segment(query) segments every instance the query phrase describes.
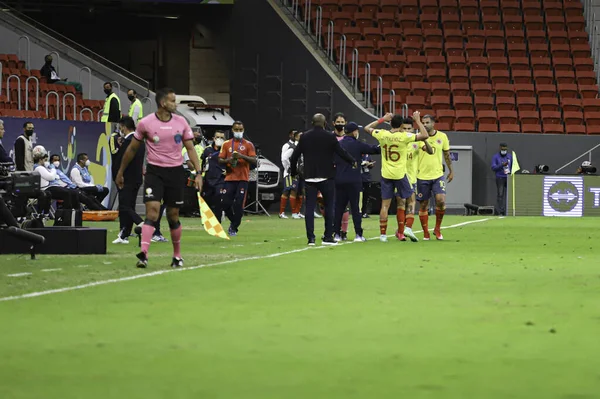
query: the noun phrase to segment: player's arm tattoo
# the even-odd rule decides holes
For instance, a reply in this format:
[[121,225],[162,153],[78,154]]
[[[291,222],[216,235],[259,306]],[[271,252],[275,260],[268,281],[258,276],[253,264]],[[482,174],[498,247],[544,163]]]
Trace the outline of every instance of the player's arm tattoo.
[[450,151],[443,151],[446,164],[447,165],[450,172],[452,173],[453,171],[452,162],[450,154]]

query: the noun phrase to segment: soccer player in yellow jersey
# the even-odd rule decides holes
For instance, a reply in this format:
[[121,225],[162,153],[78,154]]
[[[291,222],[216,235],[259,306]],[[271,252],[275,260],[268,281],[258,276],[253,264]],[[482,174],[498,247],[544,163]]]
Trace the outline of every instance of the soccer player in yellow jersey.
[[[416,142],[408,143],[407,156],[407,174],[409,182],[413,190],[413,193],[411,197],[411,206],[407,207],[405,199],[397,202],[398,212],[404,211],[406,216],[405,229],[405,236],[408,236],[413,242],[417,241],[412,231],[412,228],[414,221],[416,190],[418,162],[418,158],[422,145]],[[410,117],[406,117],[403,122],[401,129],[406,132],[413,132],[414,119]],[[423,141],[424,148],[427,153],[432,154],[433,151],[427,140]],[[403,241],[407,239],[403,237],[396,236]]]
[[[407,207],[411,205],[410,201],[413,191],[406,173],[407,154],[408,144],[413,142],[426,140],[428,135],[421,121],[419,112],[414,112],[413,117],[419,127],[420,133],[405,132],[401,130],[403,119],[401,115],[394,115],[390,113],[366,126],[364,130],[380,142],[382,156],[381,185],[381,194],[382,202],[380,214],[380,241],[387,242],[387,226],[389,206],[395,194],[398,202],[402,199],[406,200]],[[398,237],[404,236],[405,215],[404,210],[397,210]],[[374,128],[384,122],[391,123],[391,130]]]
[[[427,141],[433,150],[433,154],[428,154],[423,147],[419,154],[417,180],[417,188],[418,190],[417,199],[420,203],[419,217],[424,233],[424,240],[430,240],[428,228],[428,209],[429,199],[432,193],[435,195],[436,209],[436,222],[434,230],[434,234],[438,240],[444,240],[441,231],[441,226],[445,210],[446,182],[450,183],[453,179],[453,172],[452,163],[449,150],[450,150],[449,140],[446,134],[440,131],[434,129],[435,121],[434,117],[426,114],[423,118],[423,123],[428,134]],[[443,163],[442,154],[449,171],[446,181],[444,177]]]

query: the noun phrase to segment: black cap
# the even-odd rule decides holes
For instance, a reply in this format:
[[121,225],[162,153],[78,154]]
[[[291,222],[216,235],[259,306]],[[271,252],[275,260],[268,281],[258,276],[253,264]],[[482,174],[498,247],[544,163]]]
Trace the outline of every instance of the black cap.
[[354,122],[349,122],[345,125],[345,129],[344,129],[346,133],[351,133],[359,129],[359,126]]

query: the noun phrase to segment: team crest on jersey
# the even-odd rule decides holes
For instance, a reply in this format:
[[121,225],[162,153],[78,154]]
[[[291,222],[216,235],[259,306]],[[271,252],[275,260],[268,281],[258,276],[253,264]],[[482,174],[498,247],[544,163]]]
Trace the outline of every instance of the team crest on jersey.
[[244,151],[245,150],[245,146],[241,145],[240,145],[239,149],[240,151]]
[[419,148],[418,145],[419,144],[413,143],[412,146],[413,149],[416,150]]
[[174,137],[174,141],[178,144],[180,144],[182,141],[182,134],[178,132],[177,132]]
[[232,151],[233,153],[233,149],[231,146],[229,149],[230,154]]
[[441,139],[437,139],[436,142],[439,146],[440,145],[442,144],[442,140]]

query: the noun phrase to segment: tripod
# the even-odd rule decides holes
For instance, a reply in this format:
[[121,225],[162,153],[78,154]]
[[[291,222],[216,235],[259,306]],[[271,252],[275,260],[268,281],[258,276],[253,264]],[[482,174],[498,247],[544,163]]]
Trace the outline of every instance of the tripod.
[[[270,217],[270,215],[260,201],[259,192],[259,176],[260,160],[261,154],[260,156],[260,151],[257,151],[257,163],[255,171],[256,173],[255,201],[247,205],[244,209],[245,212],[252,214],[259,214],[264,213],[265,215]],[[253,206],[255,210],[249,210]]]

